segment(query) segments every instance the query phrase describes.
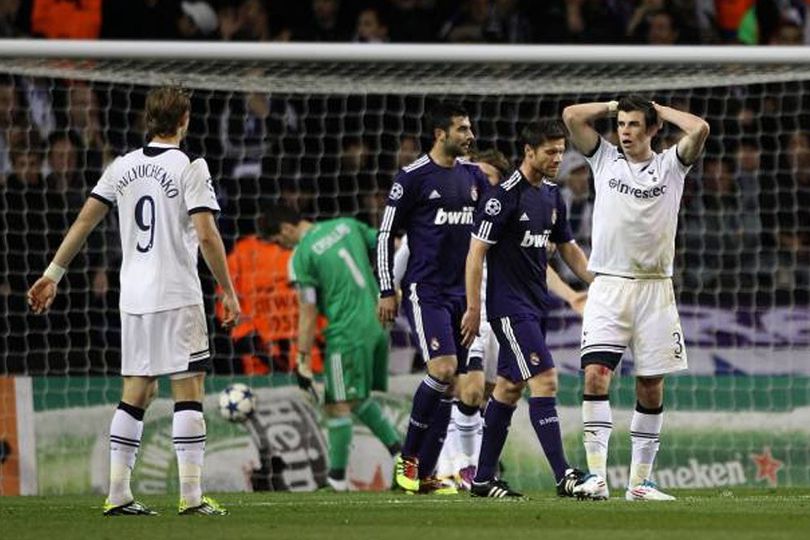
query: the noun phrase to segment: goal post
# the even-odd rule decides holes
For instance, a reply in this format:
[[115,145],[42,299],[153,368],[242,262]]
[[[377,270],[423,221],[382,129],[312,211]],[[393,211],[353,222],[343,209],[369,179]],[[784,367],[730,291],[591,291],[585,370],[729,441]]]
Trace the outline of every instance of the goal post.
[[[0,216],[0,377],[29,376],[41,480],[76,461],[69,447],[60,447],[61,436],[96,456],[103,444],[88,423],[72,434],[59,430],[86,413],[106,423],[103,407],[118,400],[120,344],[117,304],[117,217],[109,216],[73,264],[50,316],[34,317],[24,303],[27,286],[41,273],[100,172],[113,158],[143,144],[143,104],[149,87],[174,82],[192,90],[192,119],[185,149],[208,160],[223,210],[218,220],[229,252],[263,263],[241,274],[253,297],[247,319],[264,319],[229,336],[210,316],[216,358],[214,382],[237,377],[255,387],[289,383],[289,340],[282,337],[290,297],[272,295],[275,251],[256,238],[256,220],[267,202],[287,201],[313,220],[349,215],[377,226],[393,174],[431,143],[421,119],[434,100],[459,100],[470,113],[479,149],[498,148],[515,164],[521,155],[516,136],[524,122],[559,116],[565,105],[637,93],[704,117],[712,127],[705,154],[687,177],[676,248],[675,279],[691,370],[667,380],[667,420],[658,465],[660,482],[666,487],[810,485],[810,427],[797,419],[810,413],[810,66],[804,47],[688,47],[280,44],[0,40],[0,170],[3,196]],[[559,402],[571,461],[583,463],[578,412],[581,389],[578,370],[579,318],[561,305],[548,320],[548,340],[561,373]],[[629,418],[634,402],[632,377],[621,377],[612,390],[617,426],[610,458],[610,485],[620,486],[629,458]],[[562,183],[572,207],[579,242],[589,245],[589,191],[573,179],[583,165],[571,152]],[[550,481],[533,469],[532,441],[518,434],[506,449],[515,487],[539,488]],[[400,328],[393,335],[395,365],[407,372],[411,358],[408,332]],[[79,478],[40,482],[40,492],[78,492],[91,489]],[[679,133],[670,125],[655,139],[656,149],[673,144]],[[215,288],[210,277],[204,279],[207,314],[215,313]],[[390,402],[407,409],[407,390]],[[632,374],[632,358],[623,360],[621,373]],[[612,127],[604,121],[597,126],[607,136]],[[404,378],[393,387],[408,388]],[[10,410],[0,404],[0,418]]]

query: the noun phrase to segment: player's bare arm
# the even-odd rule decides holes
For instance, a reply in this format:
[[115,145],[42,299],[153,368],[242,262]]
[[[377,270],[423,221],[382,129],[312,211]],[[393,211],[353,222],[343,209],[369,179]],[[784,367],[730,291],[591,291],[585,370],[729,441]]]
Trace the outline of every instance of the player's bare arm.
[[479,332],[481,313],[481,288],[484,260],[490,244],[472,237],[466,261],[465,274],[465,284],[467,304],[466,310],[462,318],[461,325],[462,344],[466,347],[470,346]]
[[46,311],[51,305],[56,295],[58,282],[64,274],[66,269],[84,244],[89,235],[107,214],[109,207],[105,204],[93,198],[89,198],[61,243],[51,263],[43,276],[38,279],[28,291],[28,302],[34,313],[40,314]]
[[316,331],[318,312],[316,302],[316,290],[312,287],[301,286],[298,291],[299,310],[298,319],[297,353],[295,371],[299,388],[310,394],[316,403],[320,400],[313,386],[313,376],[310,353],[314,344]]
[[599,143],[599,135],[591,125],[593,121],[616,114],[617,101],[609,102],[596,102],[572,105],[565,108],[562,115],[563,121],[568,129],[571,141],[578,151],[587,155],[593,153]]
[[588,258],[580,247],[575,241],[563,243],[558,245],[559,254],[573,273],[583,281],[588,284],[593,283],[594,275],[587,269],[588,263]]
[[546,270],[546,280],[548,289],[557,296],[562,299],[578,314],[582,315],[584,311],[584,306],[587,299],[587,293],[583,291],[576,291],[569,286],[557,273],[554,269],[549,266]]
[[194,227],[197,234],[201,253],[217,282],[223,289],[222,303],[224,311],[222,322],[223,327],[231,327],[237,323],[241,309],[228,269],[225,249],[212,212],[198,212],[191,215]]
[[672,123],[682,130],[685,134],[679,141],[677,145],[678,156],[684,164],[690,165],[694,163],[702,152],[705,143],[710,133],[710,126],[706,121],[699,117],[687,112],[678,110],[670,107],[657,104],[653,102],[660,119],[665,122]]

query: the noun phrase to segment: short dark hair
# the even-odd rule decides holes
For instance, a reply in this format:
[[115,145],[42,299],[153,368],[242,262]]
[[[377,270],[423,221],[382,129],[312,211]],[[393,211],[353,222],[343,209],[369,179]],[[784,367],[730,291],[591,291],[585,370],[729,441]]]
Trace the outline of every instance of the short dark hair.
[[459,103],[446,101],[435,103],[428,112],[426,124],[432,138],[435,129],[441,129],[447,131],[452,124],[453,118],[458,117],[468,117],[469,113]]
[[644,113],[645,124],[645,128],[649,128],[658,124],[658,114],[653,104],[650,100],[638,95],[632,94],[619,98],[617,110],[625,112],[638,111]]
[[184,116],[191,109],[190,96],[189,92],[182,87],[173,85],[151,89],[147,94],[145,106],[145,119],[148,132],[147,140],[157,136],[174,136]]
[[520,141],[523,148],[528,145],[532,148],[536,148],[548,141],[567,137],[567,132],[563,123],[556,118],[551,120],[541,120],[535,121],[524,126],[520,133]]
[[300,213],[295,209],[287,205],[271,204],[265,204],[258,219],[257,228],[260,235],[264,237],[271,237],[280,233],[282,225],[286,223],[293,225],[299,224],[302,220]]
[[503,177],[510,171],[511,165],[508,159],[502,152],[495,148],[490,148],[485,150],[475,150],[471,153],[470,158],[472,162],[486,163],[496,168]]

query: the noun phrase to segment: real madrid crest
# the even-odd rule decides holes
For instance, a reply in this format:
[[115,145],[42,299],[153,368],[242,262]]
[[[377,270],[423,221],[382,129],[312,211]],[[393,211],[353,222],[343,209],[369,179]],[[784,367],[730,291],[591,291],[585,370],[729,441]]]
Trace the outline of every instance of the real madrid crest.
[[530,355],[529,360],[532,365],[536,366],[540,364],[540,357],[537,352],[532,352]]
[[430,342],[430,346],[433,351],[435,351],[439,349],[440,345],[438,338],[434,337],[433,337]]
[[552,210],[551,217],[551,221],[552,225],[556,224],[557,218],[557,210],[556,208]]
[[473,202],[477,202],[478,198],[478,190],[476,186],[472,186],[471,188],[470,195]]

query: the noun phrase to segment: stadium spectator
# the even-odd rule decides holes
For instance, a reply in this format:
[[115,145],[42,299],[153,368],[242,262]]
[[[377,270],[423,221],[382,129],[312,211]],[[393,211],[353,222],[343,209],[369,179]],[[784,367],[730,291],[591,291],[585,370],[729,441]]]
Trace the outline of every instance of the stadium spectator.
[[439,40],[455,43],[482,43],[487,41],[486,28],[490,18],[489,0],[465,0],[458,8],[444,23],[438,33]]
[[101,115],[101,109],[98,98],[93,89],[87,82],[73,82],[68,90],[67,115],[67,123],[66,128],[75,135],[82,145],[81,152],[83,158],[82,162],[87,164],[88,170],[97,177],[105,166],[111,161],[112,157],[104,132],[104,126]]
[[[273,242],[257,233],[240,238],[227,258],[229,270],[243,311],[241,319],[230,331],[235,357],[233,370],[218,366],[218,371],[260,375],[275,372],[286,372],[291,371],[296,352],[298,306],[296,293],[288,278],[288,268],[292,251]],[[322,371],[322,351],[323,341],[320,335],[312,351],[313,369],[317,372]],[[216,307],[217,316],[221,318],[224,312],[219,301]],[[265,218],[260,216],[257,230],[262,231],[261,224]],[[323,328],[325,322],[322,318],[318,327]]]
[[48,137],[47,160],[47,182],[51,188],[65,194],[69,206],[77,208],[81,207],[86,197],[85,191],[88,185],[78,166],[77,150],[78,144],[74,139],[75,135],[67,132],[54,132]]
[[653,45],[674,45],[678,43],[680,38],[680,30],[674,14],[671,11],[661,10],[650,14],[648,18],[648,25],[646,37],[646,44]]
[[6,313],[10,330],[7,346],[13,363],[15,356],[31,373],[47,368],[57,372],[65,367],[65,361],[76,363],[86,362],[89,344],[88,281],[88,260],[85,253],[80,253],[66,277],[65,295],[55,303],[46,319],[31,315],[27,307],[25,294],[26,288],[37,279],[39,270],[46,266],[59,244],[61,231],[65,230],[77,213],[80,206],[71,206],[65,190],[58,182],[48,183],[43,175],[43,144],[36,130],[18,130],[12,136],[10,154],[12,169],[3,192],[1,229],[0,234],[5,240],[0,265],[0,282],[6,284],[8,291]]
[[51,94],[53,83],[51,80],[41,78],[23,77],[19,81],[19,86],[21,91],[28,106],[28,115],[32,123],[39,131],[40,136],[45,140],[56,125],[56,117],[54,111],[53,98]]
[[[88,188],[94,180],[85,176],[86,172],[79,167],[78,154],[80,144],[72,133],[57,130],[49,135],[48,142],[46,167],[49,172],[46,178],[48,190],[52,197],[61,197],[69,214],[56,230],[64,230],[73,220],[86,199]],[[105,268],[118,266],[106,263],[120,259],[120,252],[114,216],[108,216],[105,221],[105,225],[92,233],[88,240],[87,262],[90,268],[91,282],[91,289],[94,297],[98,299],[105,298],[110,288],[110,281]]]
[[533,39],[533,31],[531,23],[526,14],[521,11],[518,0],[494,0],[491,6],[488,20],[484,30],[486,41],[498,43],[530,43]]
[[282,9],[280,14],[275,13],[271,14],[267,5],[261,0],[243,0],[237,5],[223,5],[218,13],[220,35],[224,41],[289,41],[291,33],[284,19],[284,10]]
[[390,0],[391,6],[389,20],[396,22],[390,26],[391,41],[396,42],[424,43],[436,41],[435,12],[432,2],[424,0]]
[[388,24],[385,20],[380,9],[373,7],[367,7],[360,12],[357,19],[356,31],[353,40],[354,42],[369,43],[383,43],[389,41],[389,29]]
[[9,156],[10,139],[14,126],[22,123],[25,128],[27,123],[23,122],[25,115],[19,106],[19,97],[16,86],[13,79],[9,76],[3,76],[0,80],[0,179],[11,172],[11,162]]
[[20,8],[21,0],[0,0],[0,38],[11,38],[22,37],[24,34],[16,24]]
[[768,43],[770,45],[800,46],[805,44],[804,29],[799,24],[789,21],[782,21],[776,28],[774,32],[771,36]]
[[215,33],[219,25],[217,14],[208,2],[202,1],[184,1],[180,3],[181,10],[181,14],[177,21],[177,35],[179,39],[187,40],[202,39],[208,39],[211,35]]
[[296,41],[321,42],[332,42],[349,41],[352,33],[344,22],[344,13],[342,13],[340,0],[311,0],[311,15],[305,19],[307,23],[299,26],[293,30],[292,39]]
[[418,139],[416,137],[409,135],[405,135],[400,138],[399,145],[396,156],[396,166],[397,170],[402,168],[414,162],[420,154],[420,147]]
[[810,135],[805,131],[796,131],[788,136],[787,155],[788,174],[780,178],[777,195],[778,211],[778,229],[777,240],[778,252],[777,287],[802,296],[802,301],[807,301],[807,290],[810,285]]
[[755,287],[762,228],[758,210],[758,200],[755,194],[744,193],[735,176],[735,163],[728,158],[708,157],[703,161],[703,174],[700,192],[684,210],[683,231],[686,245],[684,275],[685,288],[703,291],[709,300],[727,300],[740,293],[752,293]]
[[569,150],[564,156],[557,177],[557,182],[563,186],[561,192],[568,210],[568,219],[574,238],[587,254],[591,235],[591,217],[593,210],[593,200],[590,185],[591,179],[590,168],[582,155],[573,150]]
[[[539,18],[535,16],[535,25],[539,40],[552,43],[568,42],[575,43],[620,43],[623,38],[622,18],[616,4],[594,0],[557,0],[549,3],[545,6],[546,11]],[[542,36],[548,30],[548,37]]]
[[84,0],[80,2],[66,2],[62,0],[31,0],[30,31],[31,36],[55,39],[97,39],[101,36],[103,0]]

